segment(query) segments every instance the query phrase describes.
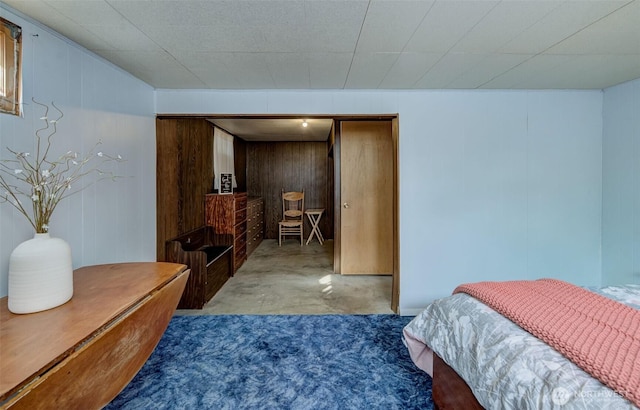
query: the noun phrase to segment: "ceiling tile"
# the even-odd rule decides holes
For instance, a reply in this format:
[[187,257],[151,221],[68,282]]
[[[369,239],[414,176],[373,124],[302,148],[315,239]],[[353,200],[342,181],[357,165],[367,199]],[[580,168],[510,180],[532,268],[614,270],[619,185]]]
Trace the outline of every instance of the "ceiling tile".
[[403,52],[399,56],[395,63],[387,73],[380,85],[380,88],[393,89],[411,89],[425,74],[431,68],[444,56],[440,53],[416,53]]
[[[354,27],[361,28],[363,24],[370,2],[369,0],[350,0],[346,1],[326,0],[307,0],[302,2],[305,8],[305,18],[304,23],[308,26],[320,26],[329,27],[333,29],[347,28],[352,31]],[[285,6],[282,12],[286,13],[286,4],[291,4],[291,1],[285,1]]]
[[451,50],[458,52],[483,53],[491,53],[495,51],[541,19],[551,11],[559,6],[560,1],[508,1],[499,3],[493,8],[472,28],[466,34]]
[[447,52],[494,7],[498,4],[498,1],[437,1],[429,11],[403,51],[412,52],[421,52],[432,53]]
[[514,88],[527,89],[525,88],[537,89],[544,88],[544,84],[551,81],[556,72],[558,67],[570,60],[571,56],[565,56],[537,55],[505,72],[487,83],[483,84],[481,88],[490,88],[509,89]]
[[224,129],[231,133],[248,141],[326,141],[333,124],[333,119],[321,118],[307,118],[308,127],[301,127],[303,118],[285,118],[269,119],[217,118],[210,121],[219,127]]
[[79,24],[92,24],[117,25],[126,22],[122,15],[115,10],[107,1],[99,0],[46,0],[47,4],[71,20]]
[[356,52],[401,52],[433,4],[433,1],[375,1],[370,4],[358,43]]
[[179,62],[170,56],[163,52],[151,52],[109,50],[99,53],[104,56],[128,71],[133,70],[145,70],[149,71],[154,69],[159,66],[172,69],[176,69],[185,68]]
[[[582,55],[572,55],[567,57],[563,62],[554,68],[553,76],[546,76],[544,86],[544,88],[590,89],[596,88],[604,88],[608,86],[624,82],[631,76],[640,77],[640,59],[636,56]],[[610,69],[614,67],[613,71]]]
[[46,22],[47,26],[64,36],[75,41],[82,46],[91,50],[100,49],[113,49],[113,46],[103,40],[83,27],[75,23],[67,17],[43,1],[34,0],[26,2],[22,0],[11,0],[4,2],[12,7],[18,7],[24,13]]
[[310,88],[315,89],[340,89],[344,86],[352,59],[352,53],[308,53],[309,71],[310,69]]
[[3,0],[0,3],[0,12],[5,9],[4,4],[27,15],[34,19],[44,23],[46,20],[48,26],[50,21],[59,20],[63,18],[68,21],[63,15],[49,5],[43,0],[34,0],[26,2],[23,0]]
[[175,25],[208,26],[218,25],[250,27],[267,23],[277,25],[292,25],[305,18],[304,2],[280,1],[218,1],[198,0],[194,1],[176,0],[165,0],[161,1],[153,0],[108,0],[109,4],[134,24],[141,26],[160,26]]
[[269,53],[265,55],[265,61],[275,85],[276,88],[310,88],[310,77],[308,60],[306,55],[302,53]]
[[153,83],[162,84],[164,88],[171,89],[202,89],[208,85],[204,83],[187,70],[182,70],[166,69],[161,71],[155,70],[144,71],[139,74],[143,77],[150,79]]
[[637,29],[640,24],[640,1],[636,1],[619,9],[580,31],[545,52],[556,54],[594,54],[598,55],[613,54],[631,54],[640,55],[640,30]]
[[305,19],[302,25],[305,35],[297,39],[306,45],[303,51],[310,52],[354,52],[366,14],[369,2],[365,0],[352,0],[350,1],[305,1]]
[[127,23],[112,25],[81,25],[88,31],[104,42],[109,44],[113,50],[131,51],[135,50],[144,51],[162,51],[162,49],[145,34],[136,28]]
[[161,47],[171,53],[176,53],[179,51],[198,51],[203,52],[207,51],[218,52],[255,52],[259,51],[255,44],[255,40],[250,32],[239,27],[227,29],[220,26],[200,26],[196,27],[176,26],[151,26],[142,28],[142,31],[153,41]]
[[383,80],[389,70],[393,65],[399,56],[399,53],[357,53],[354,57],[351,65],[346,83],[344,88],[359,89],[376,89]]
[[115,48],[112,44],[106,41],[102,38],[93,33],[84,27],[79,25],[65,23],[65,20],[60,20],[60,28],[55,30],[59,33],[70,39],[77,39],[77,43],[86,48],[93,51],[98,50],[114,50]]
[[479,62],[447,85],[447,88],[464,89],[473,89],[481,87],[495,78],[508,71],[516,66],[533,57],[532,55],[510,54],[488,54]]
[[577,1],[563,1],[558,7],[503,46],[500,50],[501,52],[530,54],[531,53],[540,53],[570,37],[591,24],[592,22],[602,18],[613,12],[630,1],[628,0],[621,1],[613,0],[601,0]]
[[481,62],[486,56],[482,54],[460,53],[448,53],[423,76],[415,85],[416,88],[447,88],[447,85],[451,83],[466,72]]
[[234,71],[228,67],[225,63],[230,53],[195,52],[191,51],[184,51],[176,54],[176,58],[181,61],[186,68],[205,84],[207,88],[220,89],[233,89],[242,88]]
[[599,88],[638,78],[640,47],[640,0],[242,0],[3,0],[0,7],[17,10],[104,57],[157,88],[177,88],[266,89],[351,88],[355,89],[398,88]]
[[261,53],[227,53],[225,56],[225,63],[230,70],[235,73],[237,81],[241,88],[250,89],[272,89],[277,87],[265,59],[265,55]]
[[[184,88],[202,88],[205,84],[177,62],[169,57],[165,53],[153,52],[127,51],[101,51],[99,54],[124,69],[138,78],[147,79],[165,84],[171,83],[175,85],[181,82],[189,86]],[[157,66],[163,66],[164,70],[156,70]]]

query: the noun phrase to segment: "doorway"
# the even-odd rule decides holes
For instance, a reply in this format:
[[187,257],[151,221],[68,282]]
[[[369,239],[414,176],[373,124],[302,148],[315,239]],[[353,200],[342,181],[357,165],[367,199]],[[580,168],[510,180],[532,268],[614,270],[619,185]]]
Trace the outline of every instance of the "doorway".
[[336,151],[335,210],[335,248],[334,271],[344,275],[392,275],[391,309],[397,313],[399,300],[398,221],[398,161],[397,157],[398,135],[397,117],[387,119],[374,119],[366,118],[337,120],[335,130]]
[[[157,224],[158,260],[163,260],[161,251],[167,238],[181,234],[204,219],[199,200],[211,186],[211,158],[208,145],[213,143],[207,129],[217,119],[267,120],[283,118],[300,122],[307,116],[255,116],[175,115],[171,116],[158,116],[156,123],[157,137],[157,163],[168,165],[157,168],[158,219]],[[301,155],[307,164],[315,163],[304,172],[313,176],[316,184],[324,185],[315,175],[322,174],[321,166],[326,166],[325,197],[318,199],[327,210],[323,223],[329,237],[341,233],[336,228],[341,219],[340,186],[340,131],[336,132],[336,124],[346,121],[384,121],[391,124],[390,144],[384,145],[392,150],[391,187],[387,197],[391,197],[392,245],[391,253],[393,282],[390,308],[397,313],[399,290],[398,235],[398,208],[397,151],[398,143],[397,120],[395,115],[379,116],[316,116],[311,118],[330,119],[335,124],[328,140],[320,143],[321,148],[308,146],[300,149],[286,141],[277,149],[269,148],[267,142],[246,141],[238,138],[236,161],[244,172],[244,183],[239,180],[237,185],[249,188],[252,178],[256,184],[261,179],[296,174],[288,171],[291,159]],[[261,171],[250,165],[253,149],[261,149],[272,158],[283,155],[281,159],[275,162],[280,165],[270,174]],[[265,229],[271,224],[277,225],[281,205],[278,198],[271,200],[265,197],[265,207],[269,202],[274,209],[270,216],[265,212]],[[340,260],[341,254],[347,251],[338,248],[339,237],[334,236],[334,248],[335,260]],[[167,201],[166,189],[170,189],[175,201]],[[177,184],[165,183],[174,180],[178,179]],[[279,192],[282,186],[277,186],[274,192]],[[194,186],[199,192],[191,192]],[[225,129],[235,136],[233,130]],[[177,218],[168,218],[172,213]],[[302,179],[298,185],[304,185]],[[266,144],[261,147],[257,144]]]
[[393,180],[393,169],[391,127],[391,121],[341,121],[339,125],[340,131],[340,203],[341,222],[339,226],[340,234],[340,257],[339,272],[344,275],[392,275],[393,267]]

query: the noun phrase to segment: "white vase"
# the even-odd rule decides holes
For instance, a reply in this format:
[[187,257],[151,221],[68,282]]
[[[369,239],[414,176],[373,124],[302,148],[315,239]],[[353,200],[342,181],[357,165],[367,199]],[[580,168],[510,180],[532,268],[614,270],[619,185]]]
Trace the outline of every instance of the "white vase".
[[49,233],[36,233],[33,239],[27,240],[16,247],[10,256],[8,284],[8,309],[12,312],[18,314],[31,313],[50,309],[63,304],[70,300],[73,294],[73,272],[70,246],[63,240],[59,238],[51,238]]

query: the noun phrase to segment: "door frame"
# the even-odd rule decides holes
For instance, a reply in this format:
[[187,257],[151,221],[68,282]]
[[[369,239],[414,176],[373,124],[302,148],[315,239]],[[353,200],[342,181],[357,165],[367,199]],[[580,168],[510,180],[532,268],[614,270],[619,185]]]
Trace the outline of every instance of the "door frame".
[[341,249],[341,237],[340,228],[342,205],[341,197],[340,144],[341,138],[339,125],[341,121],[369,121],[382,120],[391,121],[392,158],[393,180],[392,178],[393,212],[392,218],[393,224],[393,262],[391,304],[391,311],[398,313],[399,303],[400,272],[399,253],[400,249],[399,244],[399,137],[398,114],[393,115],[383,115],[335,116],[331,138],[334,141],[330,149],[333,155],[334,165],[334,272],[340,275]]
[[[333,157],[334,183],[333,201],[334,215],[334,272],[339,274],[340,259],[340,212],[341,208],[340,193],[340,133],[336,126],[338,121],[357,121],[390,120],[392,124],[393,166],[393,245],[394,249],[393,258],[391,309],[394,313],[399,313],[400,265],[399,218],[399,129],[398,123],[400,117],[396,114],[358,115],[336,114],[219,114],[156,114],[156,127],[158,127],[158,119],[195,119],[228,118],[262,119],[279,118],[327,118],[335,120],[329,139],[328,155]],[[159,237],[158,239],[158,247],[163,246]]]

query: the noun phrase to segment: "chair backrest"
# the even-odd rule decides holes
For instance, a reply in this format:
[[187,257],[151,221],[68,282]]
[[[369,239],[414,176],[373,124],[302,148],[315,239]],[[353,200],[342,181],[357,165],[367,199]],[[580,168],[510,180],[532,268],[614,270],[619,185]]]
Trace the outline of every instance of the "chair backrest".
[[302,220],[304,212],[304,190],[300,191],[291,191],[285,192],[283,188],[282,193],[283,220],[293,219],[297,219]]

